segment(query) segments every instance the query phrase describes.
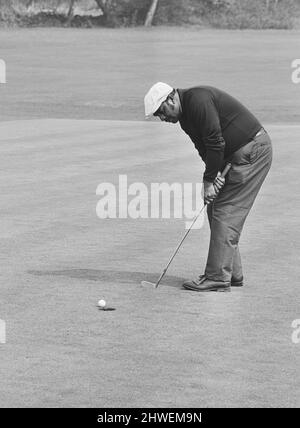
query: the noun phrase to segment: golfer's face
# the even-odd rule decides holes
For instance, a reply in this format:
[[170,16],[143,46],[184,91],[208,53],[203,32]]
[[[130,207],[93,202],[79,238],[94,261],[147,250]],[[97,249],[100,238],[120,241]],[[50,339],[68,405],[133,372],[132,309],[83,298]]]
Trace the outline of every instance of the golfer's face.
[[173,100],[168,100],[164,102],[163,102],[160,107],[158,111],[155,115],[159,117],[161,121],[175,123],[177,122],[179,118],[178,109],[177,110],[176,105]]

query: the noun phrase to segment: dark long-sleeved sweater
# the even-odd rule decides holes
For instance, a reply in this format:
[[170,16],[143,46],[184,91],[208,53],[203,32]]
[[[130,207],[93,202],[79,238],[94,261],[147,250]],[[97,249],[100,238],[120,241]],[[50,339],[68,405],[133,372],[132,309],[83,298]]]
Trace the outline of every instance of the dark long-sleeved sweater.
[[224,159],[228,158],[237,150],[250,141],[261,128],[262,126],[252,113],[238,101],[228,94],[216,88],[208,86],[200,86],[187,89],[178,89],[180,99],[182,108],[182,115],[180,119],[181,128],[188,134],[206,165],[206,169],[204,175],[204,180],[213,182],[218,173],[224,165]]

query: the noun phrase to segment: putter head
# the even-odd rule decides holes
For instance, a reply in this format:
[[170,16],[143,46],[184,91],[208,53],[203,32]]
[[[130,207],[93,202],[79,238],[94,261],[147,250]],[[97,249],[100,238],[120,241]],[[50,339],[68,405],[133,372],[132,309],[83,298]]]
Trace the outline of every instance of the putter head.
[[144,287],[146,287],[153,286],[151,287],[156,288],[156,284],[153,283],[148,281],[141,281],[141,285]]

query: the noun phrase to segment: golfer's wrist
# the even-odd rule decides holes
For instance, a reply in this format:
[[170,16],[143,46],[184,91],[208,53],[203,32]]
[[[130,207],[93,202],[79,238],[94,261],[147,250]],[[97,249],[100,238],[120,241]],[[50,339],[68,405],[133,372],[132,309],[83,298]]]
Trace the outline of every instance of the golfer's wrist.
[[203,180],[204,189],[209,189],[212,185],[213,187],[213,181]]

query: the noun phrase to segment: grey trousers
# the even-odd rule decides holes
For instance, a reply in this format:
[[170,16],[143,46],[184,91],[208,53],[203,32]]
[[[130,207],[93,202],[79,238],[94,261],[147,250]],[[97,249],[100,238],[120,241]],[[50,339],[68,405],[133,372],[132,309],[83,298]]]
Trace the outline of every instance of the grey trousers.
[[240,280],[243,276],[241,259],[238,245],[243,226],[260,188],[270,168],[272,161],[272,147],[270,138],[265,131],[260,136],[256,137],[246,145],[234,153],[231,159],[232,167],[227,176],[225,185],[218,196],[212,204],[208,205],[207,211],[211,232],[209,250],[205,272],[205,275],[208,279],[229,282],[233,279]]

